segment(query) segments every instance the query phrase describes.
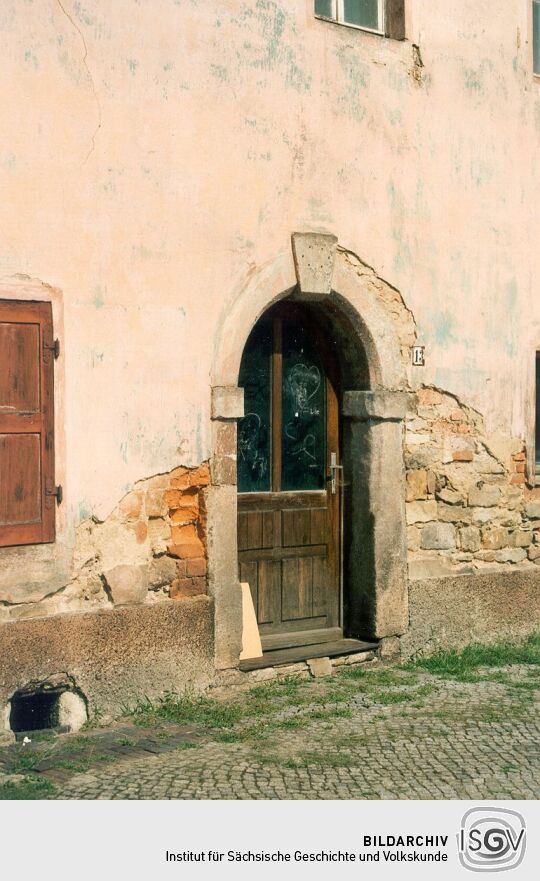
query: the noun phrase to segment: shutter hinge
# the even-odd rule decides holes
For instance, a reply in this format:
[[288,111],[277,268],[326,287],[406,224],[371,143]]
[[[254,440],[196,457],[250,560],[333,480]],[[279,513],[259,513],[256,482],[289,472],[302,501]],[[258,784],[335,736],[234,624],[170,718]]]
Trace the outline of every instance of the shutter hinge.
[[44,349],[52,351],[54,355],[55,360],[59,358],[60,354],[60,342],[57,337],[52,343],[48,343],[44,342],[43,347]]
[[52,489],[48,489],[45,491],[45,495],[48,496],[56,497],[57,505],[61,504],[63,500],[63,488],[60,484]]

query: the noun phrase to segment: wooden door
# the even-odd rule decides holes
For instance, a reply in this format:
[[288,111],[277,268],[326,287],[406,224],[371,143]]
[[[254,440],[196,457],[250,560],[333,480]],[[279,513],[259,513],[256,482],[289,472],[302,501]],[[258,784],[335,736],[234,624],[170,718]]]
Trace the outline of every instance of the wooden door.
[[339,479],[331,480],[338,472],[330,467],[332,462],[339,465],[339,422],[336,368],[320,329],[302,306],[286,302],[268,312],[255,327],[244,349],[239,384],[245,388],[245,415],[238,428],[238,538],[240,578],[250,585],[264,648],[307,644],[341,636],[340,559],[340,514]]

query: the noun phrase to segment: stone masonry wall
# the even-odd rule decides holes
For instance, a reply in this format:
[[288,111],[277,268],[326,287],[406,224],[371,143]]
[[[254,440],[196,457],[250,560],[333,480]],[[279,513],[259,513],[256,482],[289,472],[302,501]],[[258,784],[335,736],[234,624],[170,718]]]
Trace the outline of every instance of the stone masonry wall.
[[73,575],[67,584],[51,595],[26,602],[8,594],[0,596],[0,622],[58,614],[165,601],[169,599],[179,600],[207,594],[206,507],[206,491],[210,481],[208,463],[195,468],[179,467],[170,472],[141,481],[128,493],[105,521],[87,520],[78,527],[73,564]]
[[431,387],[418,389],[406,424],[405,447],[409,574],[412,579],[513,570],[518,567],[535,569],[540,563],[540,488],[527,489],[525,474],[526,454],[522,440],[509,438],[500,435],[486,436],[483,419],[479,413],[463,405],[452,395]]

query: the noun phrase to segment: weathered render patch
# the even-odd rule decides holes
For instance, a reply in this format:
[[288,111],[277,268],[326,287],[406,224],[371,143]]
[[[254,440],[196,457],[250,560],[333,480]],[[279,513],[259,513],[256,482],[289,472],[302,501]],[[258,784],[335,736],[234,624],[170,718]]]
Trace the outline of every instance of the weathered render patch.
[[140,482],[124,498],[104,522],[88,519],[78,527],[74,556],[72,577],[66,585],[48,597],[33,599],[32,592],[26,602],[10,603],[0,596],[0,621],[16,620],[60,613],[96,610],[107,607],[153,603],[171,598],[177,600],[207,594],[206,509],[206,490],[210,481],[208,463],[195,468],[179,467],[167,474],[159,475]]
[[255,8],[243,3],[237,16],[230,19],[233,25],[250,35],[250,39],[244,41],[242,53],[237,52],[237,61],[239,68],[246,66],[268,72],[276,70],[282,75],[285,86],[301,93],[310,91],[311,85],[311,75],[305,71],[303,66],[304,58],[297,55],[297,48],[292,38],[296,36],[295,20],[285,5],[271,0],[257,0]]
[[394,325],[400,343],[401,359],[405,370],[410,361],[410,355],[411,347],[415,344],[417,336],[417,326],[413,314],[406,304],[399,290],[377,275],[374,269],[363,261],[353,252],[338,245],[336,250],[354,270],[372,295],[374,300],[378,301]]

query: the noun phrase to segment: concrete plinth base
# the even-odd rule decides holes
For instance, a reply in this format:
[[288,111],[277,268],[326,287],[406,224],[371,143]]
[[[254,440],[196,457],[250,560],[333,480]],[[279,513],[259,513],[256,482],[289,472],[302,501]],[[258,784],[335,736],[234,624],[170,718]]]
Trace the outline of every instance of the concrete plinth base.
[[540,571],[528,569],[509,572],[413,580],[409,584],[409,629],[401,638],[401,653],[404,658],[420,654],[433,653],[441,649],[461,648],[472,642],[515,641],[539,630],[540,624]]
[[188,688],[200,691],[207,687],[213,676],[213,603],[209,597],[199,597],[182,601],[121,608],[95,613],[61,615],[0,625],[0,707],[5,707],[13,694],[31,683],[39,684],[62,673],[86,699],[91,718],[96,712],[111,716],[119,715],[123,707],[145,697],[156,698],[167,690],[181,692]]

